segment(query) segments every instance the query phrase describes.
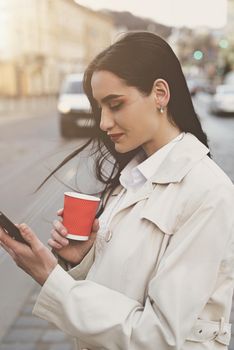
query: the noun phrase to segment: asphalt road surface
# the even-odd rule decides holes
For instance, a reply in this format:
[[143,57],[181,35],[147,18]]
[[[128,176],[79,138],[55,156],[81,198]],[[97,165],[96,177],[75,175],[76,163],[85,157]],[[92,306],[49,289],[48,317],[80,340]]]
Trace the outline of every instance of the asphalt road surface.
[[[14,222],[27,222],[37,233],[40,239],[46,243],[52,226],[52,222],[56,217],[56,211],[63,206],[63,193],[68,190],[81,190],[88,193],[94,192],[101,187],[92,178],[93,161],[90,157],[88,162],[83,161],[85,154],[69,163],[69,170],[67,165],[41,189],[35,193],[36,188],[64,157],[85,142],[84,138],[67,141],[62,139],[59,134],[57,116],[56,111],[50,111],[28,116],[10,117],[8,122],[5,117],[0,121],[1,134],[0,143],[0,209]],[[0,279],[1,283],[0,292],[0,340],[12,321],[30,292],[33,285],[31,278],[18,269],[4,250],[0,248]]]

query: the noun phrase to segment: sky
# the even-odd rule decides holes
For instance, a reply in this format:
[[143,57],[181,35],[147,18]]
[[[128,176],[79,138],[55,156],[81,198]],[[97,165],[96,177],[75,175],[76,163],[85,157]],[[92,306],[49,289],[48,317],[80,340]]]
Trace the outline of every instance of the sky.
[[214,28],[219,28],[225,26],[226,20],[227,0],[142,0],[74,0],[84,6],[90,7],[95,10],[103,9],[104,8],[119,11],[129,11],[136,15],[153,19],[157,22],[172,26],[187,26],[191,27],[202,26],[208,26]]

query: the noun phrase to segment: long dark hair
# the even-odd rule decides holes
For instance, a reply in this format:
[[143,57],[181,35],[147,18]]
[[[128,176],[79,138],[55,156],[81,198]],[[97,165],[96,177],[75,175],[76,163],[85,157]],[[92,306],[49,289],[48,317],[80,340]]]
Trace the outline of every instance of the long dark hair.
[[[154,81],[159,78],[166,80],[169,86],[170,92],[170,100],[168,106],[168,111],[172,122],[182,131],[191,133],[197,137],[201,142],[207,146],[207,137],[202,128],[201,124],[195,111],[183,72],[179,61],[172,49],[161,37],[149,32],[129,32],[123,36],[116,42],[97,55],[89,65],[85,71],[83,84],[85,92],[90,102],[95,123],[96,132],[94,137],[87,142],[84,146],[76,150],[70,155],[47,177],[43,183],[62,166],[91,143],[96,156],[96,178],[105,185],[102,195],[108,190],[112,191],[119,183],[119,176],[121,171],[124,167],[138,152],[139,148],[127,153],[121,154],[115,151],[114,145],[106,134],[99,127],[101,115],[97,103],[93,97],[91,83],[93,72],[102,70],[109,71],[125,81],[128,86],[136,87],[141,92],[146,95],[150,94],[152,90]],[[104,166],[105,162],[112,162],[112,170],[107,176]]]

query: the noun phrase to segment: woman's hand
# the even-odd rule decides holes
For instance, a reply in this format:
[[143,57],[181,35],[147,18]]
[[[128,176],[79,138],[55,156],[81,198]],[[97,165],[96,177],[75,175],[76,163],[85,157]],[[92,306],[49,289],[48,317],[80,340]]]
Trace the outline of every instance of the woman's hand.
[[28,242],[30,246],[28,246],[13,239],[0,227],[0,244],[11,256],[14,260],[17,265],[32,277],[42,286],[50,274],[57,264],[57,260],[49,249],[41,242],[33,231],[25,224],[20,224],[22,225],[17,225],[24,239]]
[[[73,265],[76,265],[80,263],[91,248],[95,242],[96,236],[99,226],[98,219],[95,219],[93,224],[92,231],[87,241],[81,241],[69,240],[65,237],[68,234],[67,230],[63,225],[61,221],[55,220],[53,224],[53,228],[51,232],[51,237],[48,241],[48,245],[53,248],[54,251],[62,258]],[[60,209],[57,213],[58,216],[63,217],[63,209]]]

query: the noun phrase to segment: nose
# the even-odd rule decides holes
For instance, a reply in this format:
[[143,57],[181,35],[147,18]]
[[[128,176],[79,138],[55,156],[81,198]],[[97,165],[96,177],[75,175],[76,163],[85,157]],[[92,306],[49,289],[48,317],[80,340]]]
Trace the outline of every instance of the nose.
[[108,113],[106,109],[103,108],[101,113],[100,128],[101,130],[106,131],[107,131],[113,128],[114,124],[114,122],[113,118],[110,113]]

